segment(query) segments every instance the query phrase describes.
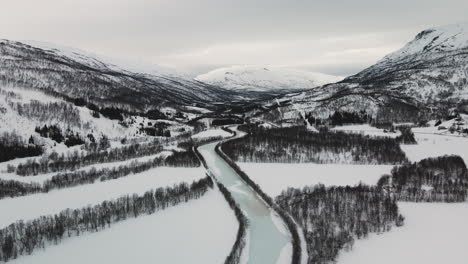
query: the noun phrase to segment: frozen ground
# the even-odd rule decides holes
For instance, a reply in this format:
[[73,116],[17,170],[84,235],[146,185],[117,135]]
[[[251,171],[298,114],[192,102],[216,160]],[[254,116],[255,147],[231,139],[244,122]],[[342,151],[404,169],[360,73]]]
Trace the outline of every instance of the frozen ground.
[[67,208],[80,208],[89,205],[94,205],[103,201],[116,198],[126,194],[131,194],[135,193],[142,194],[146,191],[160,187],[172,186],[179,183],[184,182],[190,183],[206,176],[204,168],[176,168],[160,167],[137,174],[113,180],[103,182],[97,181],[93,184],[84,185],[52,191],[48,193],[41,193],[21,197],[0,199],[0,212],[9,212],[0,214],[0,228],[18,220],[27,220],[35,218],[42,215],[55,214]]
[[437,156],[453,154],[461,156],[468,165],[468,138],[464,137],[448,135],[441,135],[433,134],[434,132],[430,126],[429,128],[413,128],[413,131],[418,144],[414,145],[402,145],[402,148],[405,152],[408,158],[412,161],[418,161],[425,158],[430,157],[437,157]]
[[261,186],[263,190],[271,196],[275,197],[288,187],[293,187],[300,188],[304,186],[314,185],[321,183],[327,186],[340,185],[347,185],[354,186],[361,182],[374,186],[382,175],[390,172],[393,167],[392,165],[358,165],[336,164],[326,164],[304,163],[295,164],[279,163],[238,163],[241,168],[257,183]]
[[338,126],[333,128],[332,130],[339,131],[364,134],[364,135],[377,136],[390,137],[394,138],[400,136],[401,134],[398,130],[394,133],[392,133],[384,132],[384,129],[380,129],[375,127],[373,127],[367,124],[362,124],[364,125],[352,125]]
[[193,135],[192,137],[195,139],[204,139],[214,137],[221,137],[225,138],[233,136],[231,134],[221,129],[209,129],[211,130],[206,130]]
[[221,193],[216,190],[211,190],[199,199],[175,206],[148,216],[143,216],[116,224],[102,231],[71,238],[56,246],[50,246],[43,250],[39,250],[32,255],[23,257],[8,263],[15,264],[39,264],[62,263],[74,264],[93,263],[105,263],[122,264],[137,263],[141,264],[152,263],[172,263],[176,264],[195,263],[219,264],[224,262],[234,243],[238,227],[236,218]]
[[372,234],[368,239],[360,240],[356,240],[352,251],[348,252],[343,252],[338,258],[337,264],[372,264],[376,263],[383,264],[409,263],[422,264],[438,264],[442,263],[459,264],[467,264],[467,246],[466,239],[468,236],[468,203],[463,203],[459,204],[425,203],[418,204],[412,203],[399,203],[399,207],[406,218],[404,226],[380,235]]
[[206,83],[234,90],[244,90],[267,91],[286,89],[306,89],[340,81],[343,79],[342,77],[329,75],[321,73],[304,71],[282,67],[276,67],[256,65],[237,65],[229,67],[220,68],[198,76],[195,79]]
[[[466,246],[466,237],[468,237],[468,203],[451,204],[437,203],[399,203],[400,210],[406,219],[404,226],[383,234],[372,234],[366,239],[356,240],[352,251],[348,252],[343,251],[338,259],[337,264],[364,264],[377,263],[384,264],[407,263],[435,264],[441,263],[462,264],[467,263]],[[328,185],[354,185],[361,181],[368,184],[375,184],[382,174],[389,173],[393,166],[353,165],[331,164],[278,164],[240,163],[240,165],[251,178],[255,181],[271,196],[275,196],[288,187],[299,187],[321,183]],[[411,161],[418,161],[424,158],[450,154],[460,155],[468,164],[468,138],[452,135],[440,135],[438,130],[431,127],[426,128],[413,128],[418,145],[401,145]],[[370,127],[358,126],[357,132],[366,134],[379,135],[387,135]]]

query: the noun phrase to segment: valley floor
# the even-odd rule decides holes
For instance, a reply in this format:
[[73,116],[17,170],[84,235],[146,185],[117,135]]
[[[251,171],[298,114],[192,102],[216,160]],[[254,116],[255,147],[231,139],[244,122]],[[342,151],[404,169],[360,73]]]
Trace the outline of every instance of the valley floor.
[[74,209],[84,207],[88,205],[94,205],[106,200],[115,199],[123,195],[136,193],[140,195],[149,190],[161,187],[170,187],[183,182],[190,183],[205,177],[204,169],[200,168],[176,168],[160,167],[137,174],[117,179],[102,182],[98,181],[93,184],[82,185],[70,188],[66,188],[52,191],[48,193],[40,193],[20,197],[0,199],[0,211],[9,213],[0,215],[0,228],[19,220],[29,220],[38,217],[42,215],[55,214],[65,209],[70,208]]
[[234,214],[220,192],[214,188],[198,199],[159,211],[151,215],[134,218],[116,224],[107,229],[94,233],[85,234],[67,239],[58,245],[48,247],[44,250],[39,250],[29,256],[22,256],[16,260],[8,262],[14,264],[39,264],[62,263],[74,264],[93,263],[109,263],[118,264],[139,263],[143,264],[150,263],[172,263],[176,264],[193,263],[200,263],[215,264],[224,263],[226,257],[229,253],[235,240],[238,224]]
[[394,165],[360,165],[336,164],[296,163],[298,164],[282,163],[238,163],[241,168],[251,177],[253,181],[259,184],[266,193],[273,197],[275,197],[289,187],[298,188],[318,184],[323,184],[327,186],[348,185],[352,186],[357,185],[361,182],[368,185],[375,185],[382,175],[390,173]]
[[[337,264],[362,264],[379,263],[384,264],[407,263],[422,263],[426,264],[447,263],[459,264],[466,263],[466,238],[468,234],[468,203],[414,203],[398,202],[402,214],[405,218],[405,225],[401,227],[395,227],[389,232],[381,234],[372,234],[366,239],[356,240],[352,250],[341,252],[337,260]],[[240,167],[271,196],[275,197],[289,187],[299,188],[321,183],[327,186],[357,185],[361,182],[374,186],[382,175],[390,173],[393,165],[360,165],[304,163],[300,164],[274,163],[239,163]],[[468,138],[450,134],[440,135],[432,128],[413,128],[418,145],[402,145],[403,150],[412,163],[429,157],[435,157],[443,155],[460,155],[468,165]],[[373,135],[386,136],[387,134],[377,130],[368,131],[366,127],[359,126],[357,131],[348,131]]]
[[463,264],[467,263],[466,239],[468,236],[468,203],[451,204],[437,203],[399,203],[399,208],[406,219],[404,227],[394,228],[392,231],[377,235],[372,233],[367,239],[356,240],[352,251],[341,253],[337,261],[338,264],[366,264],[377,263],[384,264],[407,263],[436,264],[442,263]]

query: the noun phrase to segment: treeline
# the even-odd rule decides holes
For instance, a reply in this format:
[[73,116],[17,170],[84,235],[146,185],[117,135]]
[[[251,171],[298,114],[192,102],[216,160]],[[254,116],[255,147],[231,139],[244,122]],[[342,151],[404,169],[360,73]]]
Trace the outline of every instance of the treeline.
[[58,143],[62,143],[62,142],[68,147],[70,147],[84,144],[85,142],[80,136],[77,132],[73,132],[71,129],[67,129],[64,133],[57,125],[45,125],[41,127],[39,126],[35,128],[35,132],[36,132],[42,137],[51,139]]
[[25,117],[29,119],[47,123],[52,122],[60,123],[65,125],[80,128],[83,126],[79,111],[79,110],[71,104],[63,102],[51,102],[45,103],[35,100],[31,100],[29,103],[9,102],[10,107],[16,111],[19,115]]
[[23,255],[31,255],[35,250],[44,248],[51,244],[58,244],[64,239],[74,236],[78,236],[86,232],[97,232],[110,227],[112,224],[143,215],[149,215],[166,208],[184,202],[201,197],[211,188],[213,188],[213,183],[210,177],[206,177],[189,185],[185,183],[169,188],[160,188],[149,191],[140,196],[136,194],[123,196],[115,200],[105,201],[93,207],[89,206],[81,209],[67,209],[55,215],[42,216],[36,219],[25,222],[21,221],[12,224],[7,227],[0,230],[0,260],[6,262]]
[[[248,176],[240,167],[221,150],[225,144],[232,141],[227,142],[218,144],[215,149],[216,153],[226,161],[246,183],[264,200],[266,204],[276,212],[286,225],[291,236],[292,249],[291,264],[299,264],[301,260],[301,256],[302,252],[301,249],[299,233],[296,224],[289,214],[275,203],[272,198],[267,195],[260,187],[259,185],[252,180]],[[235,136],[237,134],[233,131],[226,129]]]
[[327,163],[379,164],[399,164],[407,161],[406,155],[402,150],[397,140],[390,138],[365,136],[360,134],[347,133],[343,132],[331,132],[327,130],[322,130],[318,133],[310,132],[304,127],[294,127],[266,129],[253,125],[239,127],[250,134],[242,138],[236,139],[223,144],[223,151],[235,160],[242,162],[276,162],[295,163],[304,162]]
[[189,137],[191,138],[184,139],[178,142],[177,146],[180,148],[188,149],[200,146],[206,144],[212,143],[224,139],[224,137],[222,136],[211,136],[213,137],[199,138],[195,138]]
[[5,132],[0,135],[0,162],[8,161],[17,158],[22,158],[27,157],[38,156],[42,154],[44,150],[39,146],[34,144],[34,141],[26,143],[21,136],[13,132],[11,133]]
[[398,127],[398,129],[401,133],[401,135],[397,137],[397,141],[398,141],[402,144],[417,144],[414,134],[411,129],[410,127],[405,126],[402,126]]
[[302,228],[307,243],[308,259],[308,264],[322,264],[335,262],[340,250],[352,248],[355,239],[365,238],[369,233],[379,233],[389,231],[393,225],[399,226],[403,225],[404,219],[399,213],[398,207],[395,198],[388,194],[384,194],[379,188],[361,185],[354,187],[331,187],[327,188],[321,185],[298,189],[290,188],[283,192],[275,199],[277,204],[289,213]]
[[212,126],[221,126],[235,124],[243,124],[244,122],[241,118],[235,117],[231,117],[233,118],[227,118],[213,119],[211,123]]
[[320,118],[315,116],[310,112],[305,114],[305,117],[311,125],[326,125],[326,124],[334,126],[340,126],[348,124],[361,124],[368,123],[372,122],[372,116],[364,111],[355,112],[341,111],[335,111],[334,113],[328,116],[328,118]]
[[100,163],[104,163],[120,161],[151,155],[161,152],[163,148],[161,144],[154,142],[149,143],[129,145],[117,148],[111,148],[104,151],[91,151],[86,153],[75,151],[60,155],[54,152],[47,157],[44,157],[40,159],[29,159],[24,163],[19,164],[15,169],[17,174],[21,176],[37,175],[39,174],[63,171],[71,170],[72,171],[81,167]]
[[42,192],[43,189],[41,185],[37,183],[27,183],[11,180],[6,180],[0,179],[0,199],[2,199],[6,197],[13,197],[26,195],[36,193]]
[[378,183],[379,187],[391,190],[400,201],[425,202],[465,202],[468,194],[468,171],[462,158],[458,156],[440,156],[442,157],[428,158],[414,163],[397,166],[392,169],[391,175],[386,175],[381,178]]
[[243,250],[246,244],[246,238],[247,228],[249,224],[248,220],[241,209],[225,186],[218,182],[217,181],[217,185],[219,189],[224,196],[230,207],[234,212],[239,224],[239,228],[237,233],[235,242],[230,253],[226,259],[224,264],[239,264]]
[[157,157],[151,160],[143,162],[133,161],[129,164],[116,167],[99,169],[93,168],[89,170],[81,170],[70,172],[60,173],[44,181],[42,185],[35,183],[26,183],[15,181],[5,181],[0,179],[0,198],[22,196],[35,193],[42,192],[46,193],[52,190],[72,187],[87,184],[91,184],[97,181],[104,181],[116,179],[143,172],[155,168],[163,166],[178,167],[198,167],[200,164],[193,150],[183,152],[178,152],[174,151],[172,155],[165,158],[161,157]]

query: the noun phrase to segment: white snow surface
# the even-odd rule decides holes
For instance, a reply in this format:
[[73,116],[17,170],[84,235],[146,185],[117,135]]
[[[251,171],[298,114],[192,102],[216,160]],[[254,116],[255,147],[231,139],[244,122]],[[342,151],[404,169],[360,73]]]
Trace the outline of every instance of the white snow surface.
[[462,23],[454,24],[437,27],[425,30],[416,36],[417,37],[399,50],[384,57],[380,62],[398,60],[410,55],[412,55],[442,51],[451,51],[468,47],[468,22],[464,22]]
[[382,175],[390,173],[393,165],[359,165],[337,164],[326,164],[304,163],[293,164],[285,163],[237,163],[251,178],[255,182],[270,196],[275,197],[288,187],[301,188],[305,186],[309,186],[321,183],[326,186],[343,185],[347,185],[352,186],[357,185],[361,182],[370,185],[375,185]]
[[40,41],[26,40],[20,42],[25,44],[55,53],[55,54],[71,58],[77,61],[88,65],[99,66],[105,66],[101,63],[104,63],[112,69],[124,70],[132,72],[136,72],[146,74],[159,74],[171,76],[176,76],[180,74],[176,70],[169,67],[153,64],[146,63],[141,61],[132,61],[123,59],[113,58],[106,56],[97,54],[72,47],[69,47],[53,43]]
[[0,229],[18,220],[30,220],[42,215],[55,214],[67,208],[80,208],[89,205],[94,205],[106,200],[114,199],[124,195],[133,193],[142,194],[146,191],[160,187],[170,187],[185,182],[190,183],[205,177],[205,171],[202,167],[196,168],[179,168],[159,167],[141,173],[103,182],[97,181],[93,184],[88,184],[70,188],[66,188],[52,191],[48,193],[42,193],[12,198],[0,199],[0,212],[9,212],[0,214]]
[[93,263],[107,263],[120,264],[139,263],[143,264],[150,263],[172,263],[176,264],[197,263],[217,264],[224,263],[226,257],[229,253],[235,241],[238,225],[236,218],[220,192],[216,190],[210,190],[201,198],[171,207],[148,216],[142,216],[114,224],[109,228],[96,233],[88,233],[65,240],[57,246],[49,246],[44,250],[38,250],[30,256],[22,256],[9,263],[16,264],[39,264],[62,263],[74,264]]
[[337,264],[372,264],[376,263],[383,264],[408,263],[427,264],[437,264],[441,263],[460,264],[467,264],[467,248],[466,239],[468,235],[468,203],[456,203],[452,204],[442,203],[398,203],[401,212],[405,217],[405,225],[382,234],[372,234],[366,239],[356,240],[351,252],[342,251],[337,260]]
[[197,139],[205,139],[215,137],[220,137],[227,138],[232,136],[232,134],[225,131],[226,130],[218,129],[208,129],[210,130],[205,130],[193,135],[192,138]]
[[458,155],[462,157],[467,165],[468,163],[468,138],[459,136],[455,134],[453,135],[449,134],[443,135],[439,135],[433,127],[428,127],[426,128],[412,128],[413,131],[418,144],[414,145],[402,145],[401,147],[411,161],[415,162],[426,158],[447,155]]
[[242,66],[234,66],[216,69],[208,73],[197,76],[195,79],[199,81],[229,89],[267,91],[289,89],[305,89],[312,88],[326,84],[341,81],[343,77],[329,75],[321,73],[312,72],[280,67],[249,65]]
[[[5,180],[12,180],[29,183],[42,183],[47,180],[51,179],[53,176],[64,173],[64,172],[54,172],[42,174],[27,176],[20,176],[15,173],[16,172],[10,173],[7,172],[7,168],[8,164],[17,166],[22,163],[31,158],[23,158],[11,161],[0,163],[0,179]],[[93,167],[97,170],[108,168],[110,169],[131,164],[133,162],[147,162],[152,160],[158,157],[167,157],[173,153],[170,151],[163,151],[157,154],[146,156],[121,161],[102,163],[84,166],[74,171],[76,172],[81,171],[90,171]],[[72,171],[65,171],[70,172]]]
[[347,125],[334,127],[332,130],[338,131],[342,131],[346,132],[363,134],[364,135],[375,136],[388,137],[395,138],[401,135],[401,131],[397,131],[394,133],[384,132],[384,129],[380,129],[375,127],[373,127],[367,124],[360,124],[356,125]]

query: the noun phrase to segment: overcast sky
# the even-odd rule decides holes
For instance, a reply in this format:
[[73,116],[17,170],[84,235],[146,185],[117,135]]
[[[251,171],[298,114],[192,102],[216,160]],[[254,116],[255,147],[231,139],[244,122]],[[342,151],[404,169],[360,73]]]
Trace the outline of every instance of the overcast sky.
[[168,66],[194,74],[208,71],[217,67],[242,64],[254,64],[284,66],[340,75],[349,75],[371,65],[388,53],[398,49],[413,38],[420,30],[439,25],[450,24],[468,20],[468,0],[264,0],[39,0],[0,0],[0,38],[15,40],[30,40],[45,41],[77,48],[106,56]]

